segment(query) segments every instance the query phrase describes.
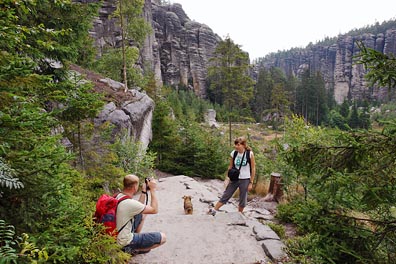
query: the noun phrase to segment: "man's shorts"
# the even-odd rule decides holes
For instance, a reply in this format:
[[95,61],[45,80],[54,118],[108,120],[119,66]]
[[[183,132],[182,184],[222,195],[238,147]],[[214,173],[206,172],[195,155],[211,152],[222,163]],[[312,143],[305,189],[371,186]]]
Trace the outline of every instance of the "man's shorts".
[[[124,251],[128,253],[133,254],[135,250],[149,248],[157,244],[161,244],[161,233],[159,232],[149,232],[147,233],[135,233],[134,232],[132,241],[128,245],[123,248]],[[133,229],[132,231],[136,230],[137,228],[140,224],[142,220],[142,214],[139,214],[134,217]]]
[[123,248],[124,251],[132,254],[134,250],[145,249],[149,248],[157,244],[161,244],[161,233],[159,232],[150,232],[146,233],[135,233],[133,234],[133,238],[130,244],[129,244]]

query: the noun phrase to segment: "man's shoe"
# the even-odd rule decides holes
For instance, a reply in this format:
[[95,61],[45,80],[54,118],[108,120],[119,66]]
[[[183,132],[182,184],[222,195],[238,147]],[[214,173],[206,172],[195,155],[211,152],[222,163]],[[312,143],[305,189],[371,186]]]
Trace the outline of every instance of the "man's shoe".
[[145,254],[151,251],[149,250],[132,250],[130,254],[132,255]]

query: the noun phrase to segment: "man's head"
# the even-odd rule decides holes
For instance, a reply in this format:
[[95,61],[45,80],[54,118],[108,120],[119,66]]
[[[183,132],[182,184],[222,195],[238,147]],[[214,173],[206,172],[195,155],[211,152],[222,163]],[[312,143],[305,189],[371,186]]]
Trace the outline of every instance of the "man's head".
[[138,190],[139,183],[139,179],[136,175],[130,174],[129,174],[125,176],[123,182],[124,190],[129,190],[130,192],[133,188],[135,192]]

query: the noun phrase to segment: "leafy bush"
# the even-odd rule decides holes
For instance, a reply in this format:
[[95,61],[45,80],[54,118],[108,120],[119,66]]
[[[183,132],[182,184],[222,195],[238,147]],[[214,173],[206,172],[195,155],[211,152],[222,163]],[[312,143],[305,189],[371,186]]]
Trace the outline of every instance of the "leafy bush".
[[310,233],[306,235],[293,238],[286,241],[286,251],[291,260],[285,263],[295,264],[293,263],[310,264],[316,264],[335,263],[327,258],[328,252],[326,252],[327,249],[322,247],[321,237],[315,233]]
[[[187,104],[195,102],[195,106],[200,105],[197,99],[189,93],[180,92],[181,99],[177,97],[177,93],[170,94],[170,100],[158,100],[156,106],[153,118],[153,140],[150,144],[150,151],[157,153],[156,167],[164,172],[209,178],[222,178],[227,166],[228,154],[222,141],[222,137],[215,130],[207,130],[196,121],[203,119],[203,111],[192,106],[192,112],[186,112],[182,110],[188,108]],[[178,118],[171,118],[174,113]],[[195,115],[199,113],[199,117]]]
[[[289,147],[280,151],[281,156],[294,168],[296,177],[289,184],[296,183],[304,187],[304,193],[290,199],[291,203],[278,206],[278,217],[284,221],[290,221],[296,224],[300,233],[309,237],[313,236],[315,243],[311,241],[307,252],[311,258],[320,257],[315,263],[392,263],[395,245],[394,221],[391,210],[396,201],[394,194],[396,186],[389,183],[394,181],[395,169],[393,165],[395,161],[394,152],[396,150],[395,127],[385,130],[382,134],[368,131],[356,132],[343,132],[336,130],[311,129],[303,126],[297,119],[295,123],[289,127],[293,130],[288,131],[283,139]],[[298,253],[305,250],[296,248]]]
[[97,263],[110,264],[127,263],[131,256],[121,250],[119,246],[115,241],[114,237],[110,236],[105,232],[105,228],[103,225],[99,225],[92,221],[92,217],[87,217],[85,220],[85,224],[87,231],[87,235],[90,239],[90,242],[85,245],[80,251],[82,262],[79,263]]

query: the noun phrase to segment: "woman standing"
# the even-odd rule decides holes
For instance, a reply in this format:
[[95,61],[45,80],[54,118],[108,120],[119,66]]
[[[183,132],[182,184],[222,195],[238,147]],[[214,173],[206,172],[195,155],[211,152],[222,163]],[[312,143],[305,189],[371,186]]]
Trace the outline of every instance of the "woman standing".
[[[234,144],[235,150],[232,151],[230,155],[230,162],[228,170],[232,168],[233,166],[240,169],[239,179],[235,181],[230,181],[225,190],[221,198],[216,204],[214,208],[209,210],[209,214],[215,215],[218,210],[230,199],[239,187],[239,203],[238,210],[242,213],[247,203],[247,196],[248,192],[252,190],[252,187],[255,175],[255,163],[254,154],[250,147],[247,146],[247,140],[243,137],[239,137],[234,140]],[[237,152],[235,159],[234,158],[234,153]]]

